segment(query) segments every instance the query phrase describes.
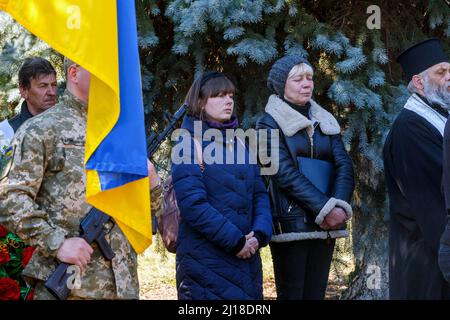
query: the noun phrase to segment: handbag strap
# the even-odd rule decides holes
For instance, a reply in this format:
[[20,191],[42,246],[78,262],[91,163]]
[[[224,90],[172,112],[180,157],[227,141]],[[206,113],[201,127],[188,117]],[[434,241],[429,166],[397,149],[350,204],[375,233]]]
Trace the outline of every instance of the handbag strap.
[[203,160],[202,151],[202,147],[199,141],[194,137],[193,136],[194,145],[196,150],[197,160],[199,164],[200,168],[202,172],[205,170],[205,166]]

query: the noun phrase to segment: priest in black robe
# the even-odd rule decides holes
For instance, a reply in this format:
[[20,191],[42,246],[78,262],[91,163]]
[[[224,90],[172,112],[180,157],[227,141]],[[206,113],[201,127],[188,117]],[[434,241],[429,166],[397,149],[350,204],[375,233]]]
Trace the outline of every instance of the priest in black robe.
[[[439,255],[439,264],[445,279],[450,283],[450,221],[449,217],[450,211],[450,121],[447,121],[444,132],[444,138],[443,147],[444,151],[443,164],[443,182],[445,201],[447,216],[447,224],[441,239]],[[447,64],[442,76],[443,88],[443,93],[446,97],[447,107],[450,107],[450,64]]]
[[408,89],[412,94],[394,122],[385,143],[383,152],[386,182],[389,196],[390,215],[389,230],[389,288],[391,299],[450,299],[450,289],[439,268],[438,261],[440,238],[445,228],[447,212],[442,187],[443,157],[443,135],[448,116],[448,107],[445,102],[447,89],[443,92],[442,72],[448,72],[449,61],[438,39],[429,39],[414,46],[403,52],[397,59],[407,76],[409,82]]

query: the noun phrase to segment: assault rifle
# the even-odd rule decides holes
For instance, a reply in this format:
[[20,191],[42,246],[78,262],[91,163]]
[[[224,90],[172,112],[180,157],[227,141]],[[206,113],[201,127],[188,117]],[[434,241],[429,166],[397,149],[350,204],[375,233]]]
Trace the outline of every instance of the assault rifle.
[[[166,112],[165,117],[168,121],[167,125],[162,132],[158,134],[155,132],[151,133],[147,140],[147,153],[150,160],[159,147],[174,130],[176,127],[179,121],[185,114],[187,110],[187,105],[183,104],[174,115],[170,115],[170,113]],[[152,214],[152,234],[155,235],[157,231],[157,221],[156,216]]]
[[[93,207],[83,219],[80,224],[80,236],[90,245],[95,241],[106,260],[111,260],[115,255],[105,238],[104,225],[111,220],[110,216]],[[45,287],[57,298],[61,300],[66,300],[71,291],[69,283],[76,275],[77,269],[72,272],[67,272],[70,265],[66,263],[60,263],[56,269],[45,283]]]

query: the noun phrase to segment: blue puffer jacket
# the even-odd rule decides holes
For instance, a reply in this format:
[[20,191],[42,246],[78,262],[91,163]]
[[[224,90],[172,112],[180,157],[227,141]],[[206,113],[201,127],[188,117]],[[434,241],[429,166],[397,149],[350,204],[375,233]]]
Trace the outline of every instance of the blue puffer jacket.
[[[172,164],[172,175],[174,188],[181,215],[181,222],[177,241],[176,276],[179,299],[207,300],[212,299],[262,299],[262,266],[259,252],[248,259],[240,259],[235,256],[234,250],[242,237],[252,231],[258,231],[262,239],[260,247],[267,245],[271,237],[272,227],[269,197],[259,173],[259,166],[248,163],[248,150],[246,149],[246,164],[210,164],[206,161],[207,153],[205,147],[212,143],[218,146],[228,146],[223,149],[224,154],[234,149],[234,156],[239,143],[235,138],[234,143],[227,145],[223,136],[213,142],[203,142],[205,168],[203,173],[197,164]],[[186,116],[181,127],[189,131],[186,141],[191,142],[191,163],[194,158],[194,144],[189,135],[193,135],[194,122],[192,117]],[[203,121],[203,132],[210,127]],[[185,140],[181,138],[178,147]]]

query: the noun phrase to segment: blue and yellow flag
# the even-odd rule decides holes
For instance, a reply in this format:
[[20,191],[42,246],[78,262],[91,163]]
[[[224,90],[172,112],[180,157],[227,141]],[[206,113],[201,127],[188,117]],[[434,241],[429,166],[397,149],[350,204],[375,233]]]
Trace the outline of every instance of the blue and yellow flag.
[[138,253],[144,251],[151,243],[150,198],[143,108],[134,1],[122,0],[95,1],[89,0],[0,0],[0,9],[9,13],[27,29],[62,54],[91,72],[91,79],[88,112],[85,155],[86,177],[86,198],[89,203],[113,217]]

